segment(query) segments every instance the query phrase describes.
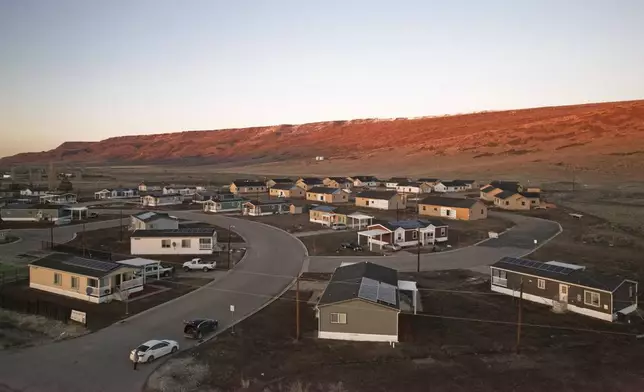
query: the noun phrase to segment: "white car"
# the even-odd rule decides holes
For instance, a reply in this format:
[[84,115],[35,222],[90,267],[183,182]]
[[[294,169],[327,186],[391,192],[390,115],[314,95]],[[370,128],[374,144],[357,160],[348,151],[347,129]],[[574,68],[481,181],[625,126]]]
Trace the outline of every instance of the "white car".
[[135,354],[138,350],[138,363],[149,363],[161,357],[178,351],[179,347],[178,342],[171,340],[149,340],[136,348],[130,352],[130,360],[134,362]]
[[193,258],[192,260],[187,262],[183,263],[183,267],[184,271],[199,270],[206,272],[216,269],[216,261],[205,261],[200,258]]
[[400,250],[403,248],[398,244],[387,244],[383,246],[384,251],[385,250],[387,250],[395,252]]

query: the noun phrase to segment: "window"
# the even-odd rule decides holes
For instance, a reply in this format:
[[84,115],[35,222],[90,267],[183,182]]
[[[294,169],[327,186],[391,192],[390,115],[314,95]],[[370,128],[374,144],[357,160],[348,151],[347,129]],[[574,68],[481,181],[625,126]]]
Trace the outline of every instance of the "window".
[[425,211],[426,210],[426,206],[422,206],[422,210]]
[[72,276],[71,279],[71,288],[76,289],[80,288],[79,287],[79,278],[77,277]]
[[634,295],[634,288],[633,286],[629,286],[629,298],[632,298]]
[[509,201],[505,201],[505,204],[506,206],[509,205]]
[[438,211],[438,208],[436,207],[434,207],[434,211]]
[[595,292],[584,290],[584,304],[597,307],[600,307],[600,294]]
[[54,273],[54,284],[59,286],[62,285],[62,274],[58,273]]
[[539,289],[545,290],[545,280],[543,279],[538,279],[537,284],[537,285]]
[[199,248],[203,250],[206,249],[212,249],[212,238],[200,238],[199,241]]
[[523,206],[527,205],[526,204],[525,201],[522,201],[521,204]]
[[168,239],[163,239],[161,242],[162,249],[163,248],[170,248],[171,246],[171,241]]
[[416,230],[412,232],[412,239],[417,239],[418,237],[418,230],[417,232]]
[[191,240],[189,239],[182,239],[181,246],[183,248],[191,248]]
[[498,286],[507,287],[507,272],[502,270],[494,269],[492,269],[492,284]]
[[484,214],[484,210],[482,208],[481,210],[481,214]]
[[330,322],[333,324],[347,324],[347,320],[346,313],[331,313],[330,316]]
[[87,278],[87,286],[90,287],[94,287],[94,288],[98,287],[98,280],[93,278]]

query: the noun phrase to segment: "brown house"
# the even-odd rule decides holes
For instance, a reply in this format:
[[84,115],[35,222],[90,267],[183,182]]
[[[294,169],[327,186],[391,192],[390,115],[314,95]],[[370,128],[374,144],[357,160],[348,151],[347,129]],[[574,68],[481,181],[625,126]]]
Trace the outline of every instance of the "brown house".
[[494,196],[500,193],[504,191],[503,190],[499,188],[497,188],[491,185],[487,185],[481,188],[480,189],[480,198],[485,201],[494,202]]
[[326,177],[323,181],[324,186],[327,187],[338,188],[342,188],[349,189],[353,187],[353,182],[347,178],[345,177]]
[[323,186],[323,180],[319,178],[311,177],[303,177],[297,180],[296,184],[299,188],[300,187],[306,191],[310,190],[311,188]]
[[509,210],[529,210],[531,207],[530,201],[523,196],[519,193],[508,191],[503,191],[495,195],[494,200],[494,205],[502,209]]
[[638,283],[632,280],[602,276],[588,272],[581,266],[553,261],[545,262],[516,258],[505,257],[491,266],[491,290],[516,297],[520,296],[523,288],[523,299],[557,308],[561,311],[568,311],[608,321],[615,321],[620,314],[624,315],[637,311],[638,301]]
[[335,270],[328,284],[317,305],[318,321],[318,338],[327,339],[392,342],[398,342],[398,316],[400,312],[400,300],[398,286],[398,272],[393,269],[368,262],[362,262],[339,267]]
[[267,189],[266,185],[263,181],[245,180],[236,180],[231,183],[230,188],[230,192],[236,195],[245,194],[255,194],[266,193]]
[[284,185],[285,184],[294,184],[295,181],[291,179],[285,178],[273,178],[266,181],[266,186],[267,188],[271,188],[276,185],[280,184]]
[[272,186],[269,190],[269,194],[271,197],[284,198],[290,199],[291,198],[305,198],[305,191],[301,188],[292,183],[290,184],[277,184]]
[[356,194],[355,205],[358,207],[364,207],[385,210],[406,209],[406,198],[394,191],[364,191]]
[[306,199],[312,201],[324,202],[329,204],[344,203],[348,203],[348,193],[343,190],[339,188],[319,187],[315,187],[306,192]]
[[435,196],[429,196],[422,200],[418,205],[418,214],[424,216],[429,216],[461,220],[475,220],[487,218],[487,206],[479,200],[447,197]]

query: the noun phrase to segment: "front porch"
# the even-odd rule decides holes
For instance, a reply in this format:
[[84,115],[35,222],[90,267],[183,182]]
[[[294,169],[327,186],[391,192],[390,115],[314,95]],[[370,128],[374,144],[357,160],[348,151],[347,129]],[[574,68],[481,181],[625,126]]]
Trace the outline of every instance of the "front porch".
[[348,219],[347,226],[351,228],[358,229],[366,228],[372,224],[374,217],[364,214],[356,212],[348,215],[347,216]]
[[[110,302],[113,300],[122,301],[126,301],[130,294],[142,291],[144,286],[144,277],[135,277],[134,272],[125,272],[117,274],[99,279],[88,280],[88,285],[86,289],[87,301],[95,303],[101,303]],[[90,284],[96,284],[96,286],[90,286]]]
[[366,237],[368,246],[370,251],[373,251],[373,245],[376,245],[380,247],[381,250],[383,246],[389,244],[388,238],[384,237],[386,235],[391,233],[387,231],[382,229],[374,229],[356,233],[358,234],[358,244],[362,245],[361,241],[361,237]]

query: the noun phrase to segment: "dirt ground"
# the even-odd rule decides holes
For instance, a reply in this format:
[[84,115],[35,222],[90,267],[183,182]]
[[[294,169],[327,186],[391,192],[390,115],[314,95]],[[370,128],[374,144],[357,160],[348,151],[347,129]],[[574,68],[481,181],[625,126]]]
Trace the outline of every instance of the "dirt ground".
[[348,242],[357,243],[358,237],[357,232],[345,230],[347,231],[339,231],[335,232],[303,237],[298,237],[306,247],[310,256],[355,256],[380,255],[383,253],[373,252],[369,251],[363,240],[363,251],[355,251],[348,249],[341,249],[341,243]]
[[[387,343],[347,342],[315,339],[317,323],[312,304],[301,304],[301,341],[295,341],[294,292],[290,291],[262,311],[235,327],[235,336],[226,331],[209,342],[169,360],[150,376],[145,391],[150,392],[185,390],[249,391],[267,392],[288,391],[326,392],[333,391],[541,391],[545,390],[586,391],[638,391],[644,387],[644,370],[640,365],[641,351],[634,335],[641,326],[610,324],[571,314],[555,315],[546,307],[524,302],[524,323],[543,327],[523,325],[520,354],[515,353],[517,304],[514,298],[490,292],[486,278],[463,270],[410,276],[418,282],[422,290],[423,314],[400,314],[400,343],[392,347]],[[311,293],[301,293],[302,300],[307,300]],[[589,329],[600,332],[584,332],[574,329]]]
[[0,309],[0,350],[5,349],[10,349],[34,345],[38,345],[53,341],[79,336],[89,332],[86,328],[80,324],[71,322],[67,324],[58,321],[52,320],[42,316],[18,313],[4,309]]
[[[55,227],[59,227],[54,224],[49,222],[11,222],[0,221],[0,229],[37,229]],[[120,217],[119,214],[100,214],[94,218],[88,218],[80,220],[77,219],[73,220],[71,224],[78,224],[87,223],[117,219]]]
[[249,216],[240,216],[240,218],[246,219],[259,222],[280,228],[281,229],[292,233],[306,231],[311,231],[325,229],[322,225],[315,223],[309,222],[309,212],[299,214],[293,214],[271,215],[255,217]]
[[[57,295],[29,288],[27,282],[21,282],[3,285],[1,294],[4,303],[8,303],[14,298],[21,301],[28,301],[46,303],[66,309],[74,309],[87,313],[87,328],[92,331],[99,330],[127,317],[125,303],[120,301],[113,301],[109,303],[97,304]],[[173,277],[159,280],[148,281],[148,286],[145,291],[134,295],[130,298],[127,308],[129,315],[136,314],[186,294],[212,281],[203,277]],[[143,298],[144,294],[156,293]]]

